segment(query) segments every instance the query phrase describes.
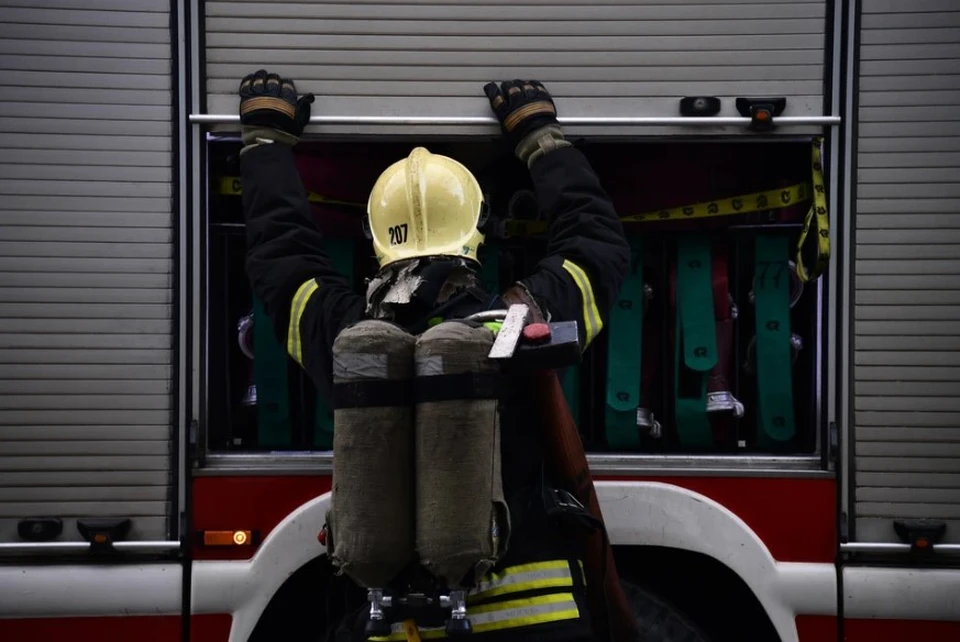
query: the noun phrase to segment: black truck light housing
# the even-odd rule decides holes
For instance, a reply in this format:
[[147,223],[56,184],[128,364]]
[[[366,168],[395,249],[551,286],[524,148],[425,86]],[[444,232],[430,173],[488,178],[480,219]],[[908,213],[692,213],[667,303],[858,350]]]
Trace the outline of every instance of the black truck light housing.
[[737,97],[736,102],[736,107],[741,116],[751,118],[750,130],[759,131],[772,131],[775,119],[782,114],[786,106],[786,97],[754,98]]

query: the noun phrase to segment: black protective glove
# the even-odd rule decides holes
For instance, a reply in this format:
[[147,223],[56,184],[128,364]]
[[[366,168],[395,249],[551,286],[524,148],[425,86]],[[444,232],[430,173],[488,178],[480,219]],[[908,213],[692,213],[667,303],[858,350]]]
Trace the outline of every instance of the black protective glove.
[[253,145],[258,143],[257,139],[283,143],[291,146],[296,144],[310,118],[311,105],[314,101],[314,96],[311,92],[299,98],[293,81],[262,69],[243,78],[238,91],[241,100],[239,108],[243,141],[245,145]]
[[498,119],[507,142],[514,150],[518,158],[529,166],[540,156],[559,147],[569,146],[557,119],[556,106],[550,94],[539,81],[532,80],[526,81],[514,80],[501,83],[499,87],[493,81],[484,86],[484,91]]

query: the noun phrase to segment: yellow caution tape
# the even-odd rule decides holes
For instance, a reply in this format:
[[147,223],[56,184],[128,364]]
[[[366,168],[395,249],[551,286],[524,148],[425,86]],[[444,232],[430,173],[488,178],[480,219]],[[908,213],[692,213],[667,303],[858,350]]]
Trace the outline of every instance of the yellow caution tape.
[[[802,230],[797,243],[796,258],[800,280],[805,283],[816,279],[826,268],[829,263],[830,253],[829,223],[820,147],[821,138],[816,138],[812,146],[812,188],[806,183],[683,206],[621,217],[623,223],[640,223],[712,218],[724,216],[739,215],[784,208],[804,202],[813,197],[812,205],[805,218]],[[522,237],[543,234],[547,231],[548,222],[539,220],[510,220],[504,221],[503,230],[508,237]],[[811,271],[806,266],[812,262],[803,260],[803,253],[812,249],[804,246],[815,236],[817,253]],[[810,235],[811,226],[815,226],[814,235]]]
[[[830,237],[825,185],[823,174],[821,146],[822,138],[816,138],[812,146],[812,189],[805,183],[672,208],[620,217],[623,223],[659,222],[711,218],[746,214],[775,209],[780,209],[809,200],[812,191],[813,202],[807,214],[797,243],[796,256],[797,271],[801,281],[805,283],[816,279],[828,267],[830,256]],[[503,222],[503,232],[509,237],[523,237],[545,234],[548,226],[547,221],[510,219]],[[366,203],[351,202],[329,198],[308,190],[308,200],[313,203],[362,208],[366,208]],[[241,195],[241,180],[237,177],[222,177],[219,182],[220,195],[235,196]],[[804,261],[804,251],[810,252],[813,248],[805,248],[810,238],[816,238],[816,255],[813,261]],[[809,234],[812,226],[815,233]],[[807,268],[812,262],[812,269]]]
[[710,218],[751,213],[773,209],[783,208],[806,200],[808,189],[804,183],[792,186],[736,196],[697,204],[622,217],[621,221],[628,223],[636,222],[665,221]]
[[[823,139],[817,137],[812,147],[812,156],[811,160],[813,187],[813,203],[805,218],[804,223],[797,244],[796,260],[797,272],[801,282],[806,283],[815,279],[825,271],[829,264],[831,248],[830,243],[829,221],[820,145]],[[813,263],[812,271],[808,269],[804,257],[808,238],[816,238],[816,257]],[[815,225],[814,234],[810,236],[811,225]]]
[[[785,187],[741,195],[678,207],[625,216],[619,219],[624,223],[638,223],[672,221],[711,218],[752,213],[774,209],[779,209],[803,202],[809,198],[809,187],[805,184],[798,184]],[[505,224],[505,230],[509,236],[526,236],[544,233],[547,229],[547,222],[538,220],[507,220]]]
[[[238,196],[242,194],[241,185],[241,180],[237,177],[222,177],[219,182],[218,189],[218,194],[229,196]],[[338,205],[365,209],[367,204],[355,202],[345,201],[329,198],[314,192],[308,191],[308,200],[312,203],[332,205]]]

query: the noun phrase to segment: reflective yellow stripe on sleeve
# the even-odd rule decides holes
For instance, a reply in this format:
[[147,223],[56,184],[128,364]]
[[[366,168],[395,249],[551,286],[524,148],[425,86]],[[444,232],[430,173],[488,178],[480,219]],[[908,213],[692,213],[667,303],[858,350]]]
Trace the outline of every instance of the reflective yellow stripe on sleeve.
[[319,287],[315,279],[310,279],[300,286],[292,299],[287,337],[287,353],[301,366],[303,361],[300,328],[300,322],[310,298]]
[[580,291],[583,304],[582,314],[584,323],[585,341],[583,348],[585,350],[599,333],[603,326],[590,281],[585,271],[575,263],[569,260],[565,260],[562,266],[571,276]]
[[538,562],[508,567],[499,573],[488,573],[467,596],[468,604],[480,600],[501,595],[539,589],[550,588],[570,587],[574,584],[569,562],[565,560],[556,560],[545,562]]

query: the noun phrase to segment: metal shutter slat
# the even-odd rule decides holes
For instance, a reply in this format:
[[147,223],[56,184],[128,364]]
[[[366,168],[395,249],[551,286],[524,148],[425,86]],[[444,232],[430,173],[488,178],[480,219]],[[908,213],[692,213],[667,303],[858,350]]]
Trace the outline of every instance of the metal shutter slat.
[[0,541],[17,541],[17,519],[40,514],[64,518],[63,540],[80,540],[76,519],[105,516],[131,517],[131,539],[165,540],[171,537],[173,382],[173,111],[170,3],[155,0],[14,0],[4,4],[0,57],[0,271],[0,445]]

